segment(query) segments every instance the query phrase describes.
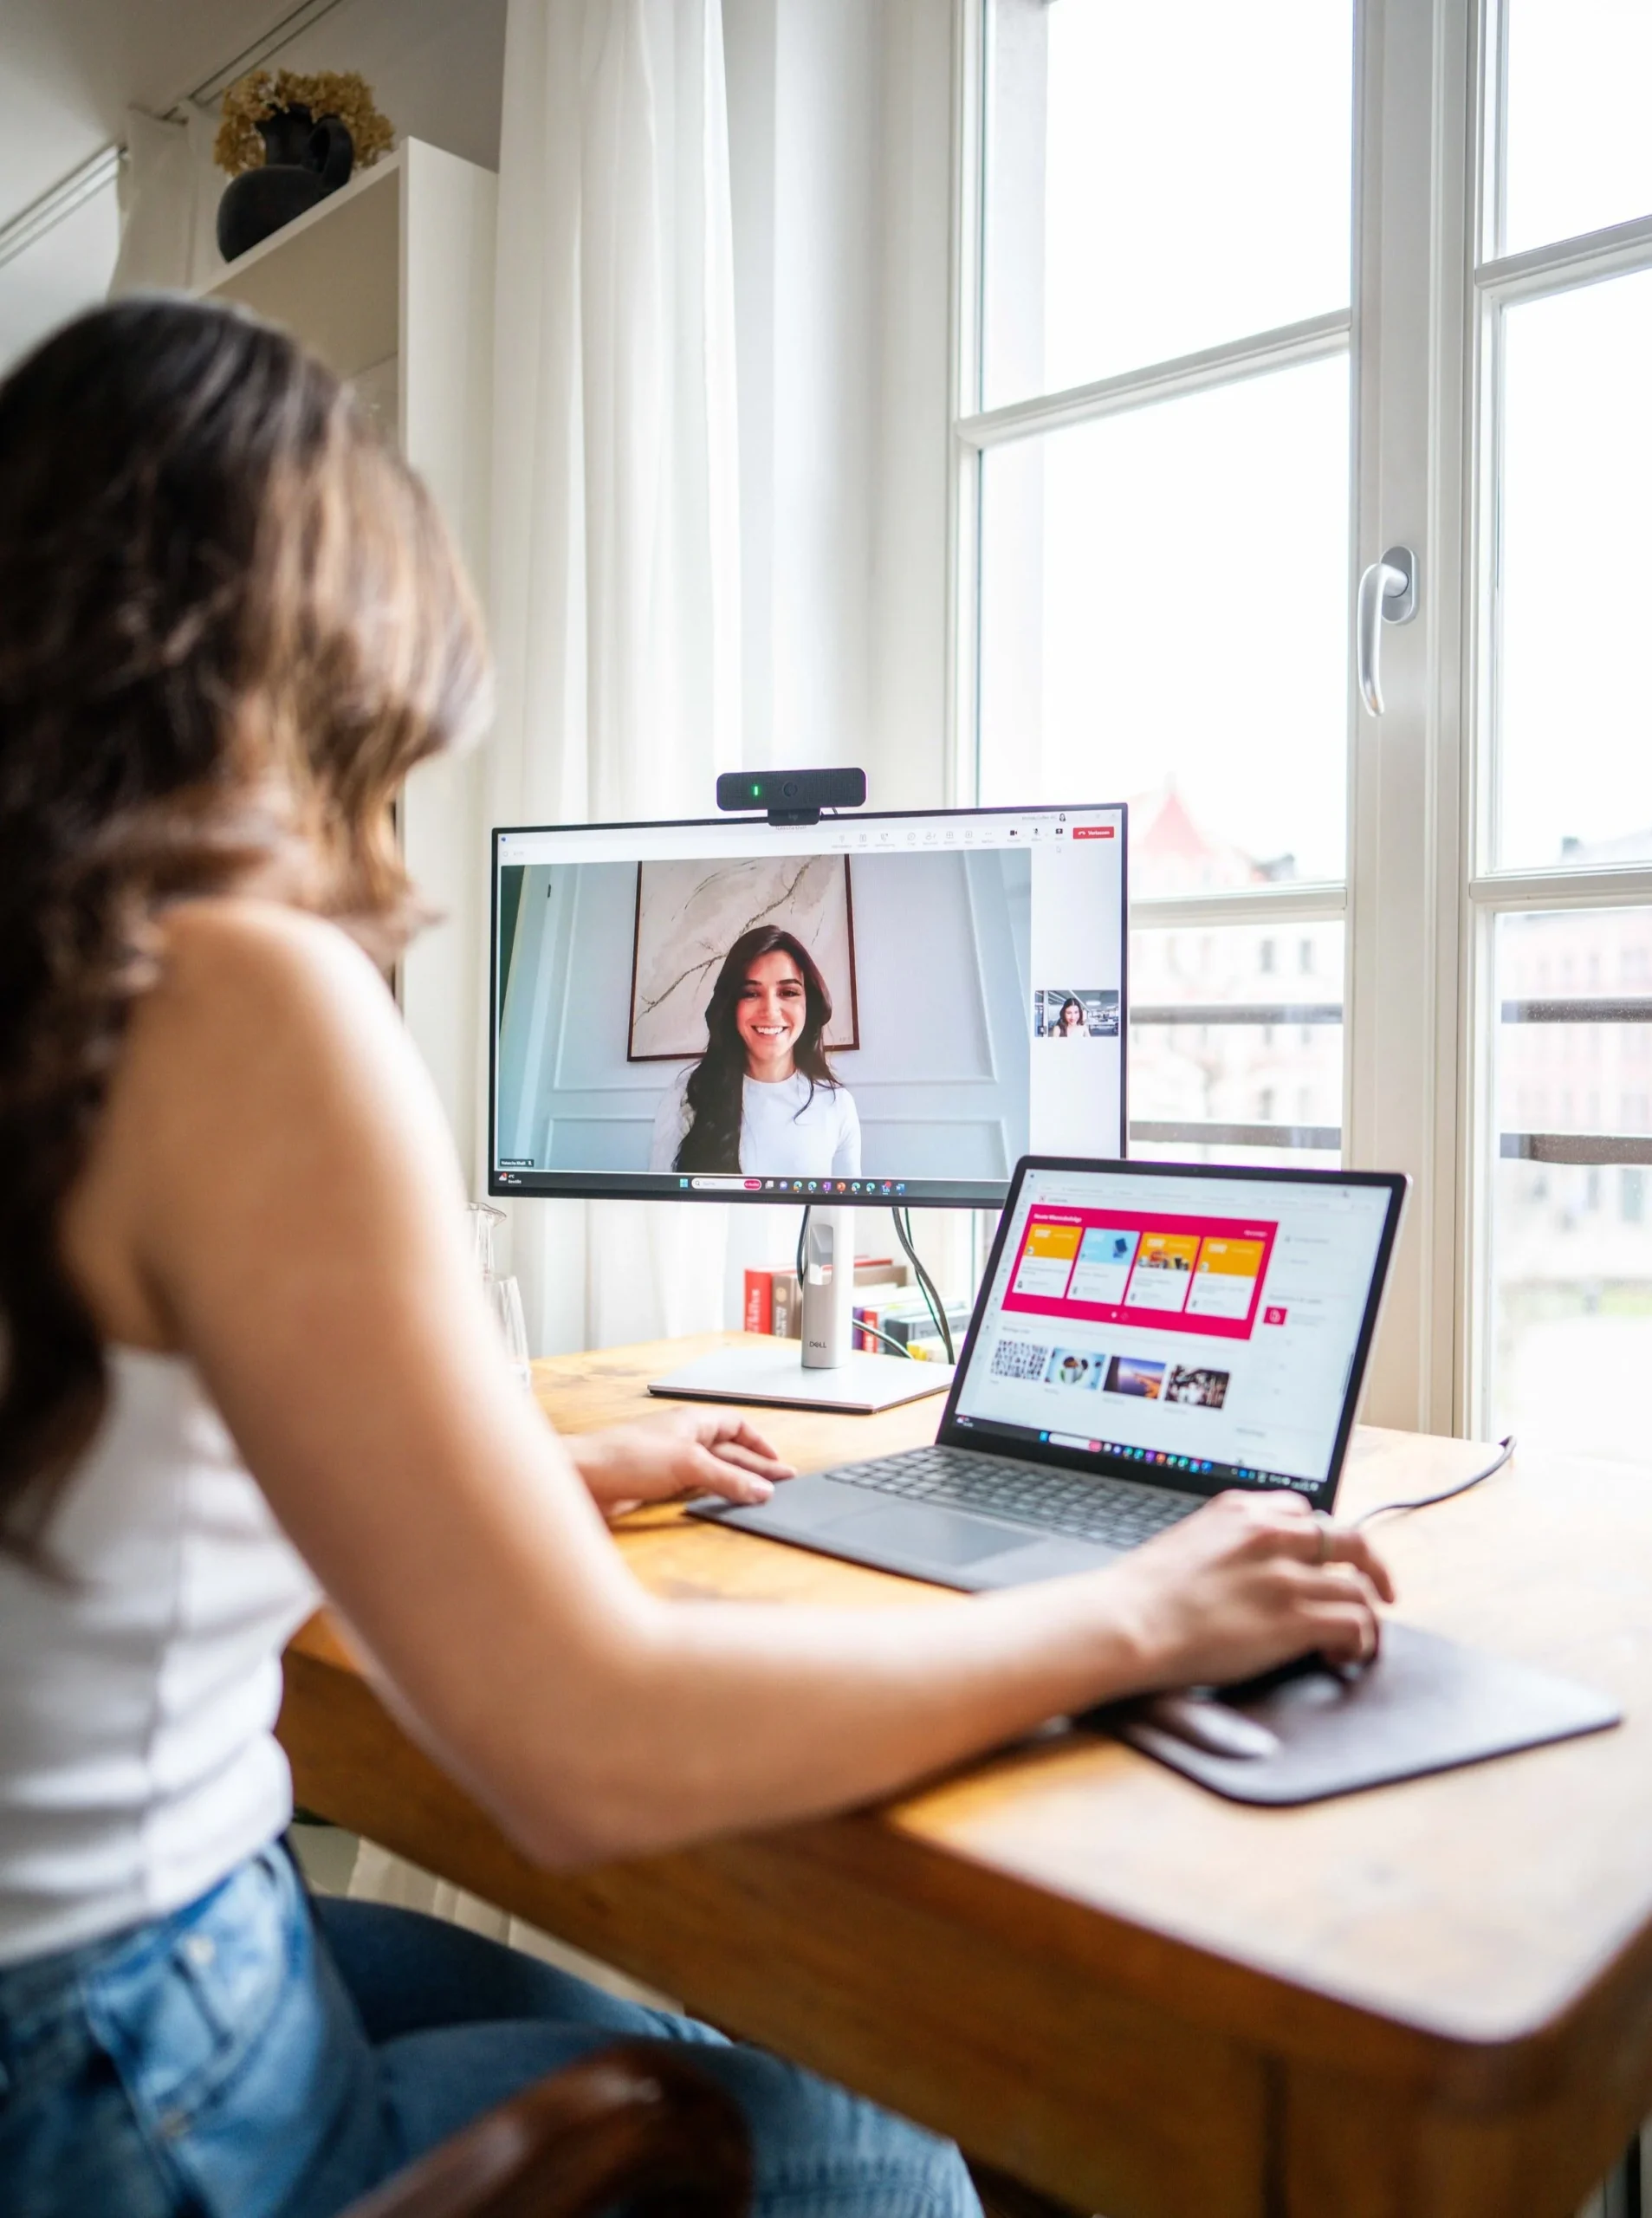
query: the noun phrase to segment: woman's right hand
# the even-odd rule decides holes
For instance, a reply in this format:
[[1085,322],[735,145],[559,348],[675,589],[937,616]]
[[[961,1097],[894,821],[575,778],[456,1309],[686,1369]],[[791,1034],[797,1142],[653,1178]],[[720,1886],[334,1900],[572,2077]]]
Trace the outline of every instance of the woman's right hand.
[[1318,1651],[1334,1664],[1358,1664],[1376,1655],[1380,1637],[1377,1603],[1393,1601],[1396,1590],[1387,1567],[1361,1534],[1313,1512],[1298,1495],[1228,1492],[1102,1573],[1140,1639],[1148,1673],[1140,1690],[1239,1682],[1303,1654]]

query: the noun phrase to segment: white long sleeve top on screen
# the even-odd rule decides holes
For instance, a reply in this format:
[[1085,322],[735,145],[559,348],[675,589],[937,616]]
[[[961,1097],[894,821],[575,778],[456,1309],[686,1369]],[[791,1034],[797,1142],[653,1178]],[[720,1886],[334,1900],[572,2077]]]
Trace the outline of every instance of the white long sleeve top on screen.
[[[861,1174],[859,1121],[853,1098],[845,1087],[819,1084],[795,1072],[790,1078],[773,1083],[744,1079],[738,1169],[748,1175],[854,1177]],[[693,1065],[680,1072],[662,1099],[654,1121],[649,1170],[670,1172],[690,1120],[685,1090]]]

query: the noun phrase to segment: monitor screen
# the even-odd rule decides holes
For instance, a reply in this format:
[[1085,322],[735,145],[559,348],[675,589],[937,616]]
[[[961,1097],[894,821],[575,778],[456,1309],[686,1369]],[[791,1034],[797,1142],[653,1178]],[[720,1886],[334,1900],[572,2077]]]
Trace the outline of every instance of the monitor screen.
[[1111,1168],[1030,1164],[1001,1229],[986,1298],[947,1415],[959,1438],[988,1434],[1060,1452],[1059,1461],[1154,1479],[1186,1492],[1214,1493],[1231,1485],[1293,1488],[1321,1506],[1339,1466],[1403,1194],[1403,1180],[1383,1174],[1254,1171],[1166,1164]]
[[685,1198],[1001,1205],[1016,1159],[1030,1150],[1116,1158],[1124,1145],[1126,813],[1122,806],[835,816],[803,828],[750,818],[495,832],[490,1190],[498,1195],[624,1195]]

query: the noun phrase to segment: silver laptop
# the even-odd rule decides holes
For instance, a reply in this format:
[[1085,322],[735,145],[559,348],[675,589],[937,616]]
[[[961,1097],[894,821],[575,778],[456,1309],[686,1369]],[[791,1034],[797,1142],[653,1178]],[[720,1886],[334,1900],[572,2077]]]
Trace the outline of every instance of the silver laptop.
[[1317,1508],[1331,1508],[1351,1430],[1408,1182],[1400,1175],[1029,1158],[1019,1163],[935,1444],[788,1481],[759,1508],[696,1502],[691,1514],[855,1561],[973,1592],[1017,1585],[1098,1566],[1191,1513],[1227,1488],[1292,1488]]

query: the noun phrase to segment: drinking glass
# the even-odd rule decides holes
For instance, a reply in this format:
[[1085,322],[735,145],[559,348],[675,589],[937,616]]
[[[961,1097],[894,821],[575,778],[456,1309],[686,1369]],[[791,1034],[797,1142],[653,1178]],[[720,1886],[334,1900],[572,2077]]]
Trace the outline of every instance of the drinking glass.
[[474,1259],[477,1268],[485,1282],[496,1275],[495,1241],[496,1228],[505,1222],[505,1213],[486,1203],[471,1203],[467,1209]]
[[474,1255],[488,1304],[497,1322],[510,1365],[525,1390],[531,1390],[531,1364],[519,1281],[514,1275],[499,1274],[496,1268],[494,1237],[496,1227],[505,1221],[505,1213],[483,1202],[470,1204],[468,1210]]
[[510,1366],[525,1390],[532,1390],[532,1372],[523,1308],[518,1280],[513,1275],[492,1275],[484,1280],[484,1293],[499,1326]]

